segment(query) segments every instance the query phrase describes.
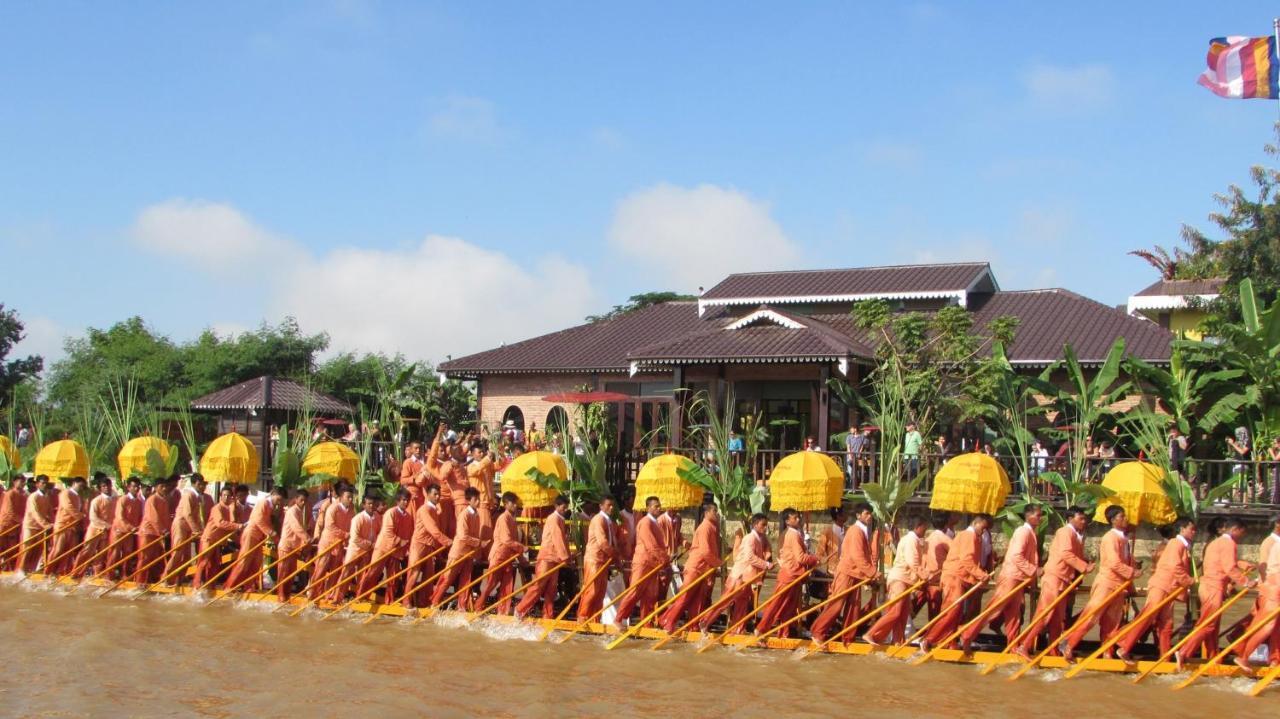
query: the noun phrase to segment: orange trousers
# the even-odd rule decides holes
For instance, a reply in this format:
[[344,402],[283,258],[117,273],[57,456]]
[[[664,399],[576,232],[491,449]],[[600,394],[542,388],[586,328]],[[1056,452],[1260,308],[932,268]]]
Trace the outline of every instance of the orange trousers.
[[1099,628],[1099,640],[1104,641],[1110,638],[1120,626],[1124,614],[1127,598],[1123,593],[1115,597],[1103,607],[1102,603],[1116,588],[1095,584],[1092,590],[1090,600],[1082,611],[1081,616],[1082,620],[1066,639],[1068,649],[1074,650],[1096,624]]
[[[1218,652],[1218,638],[1220,627],[1221,617],[1219,617],[1191,635],[1179,651],[1183,657],[1192,657],[1202,646],[1209,657]],[[1225,601],[1225,586],[1214,586],[1202,580],[1199,591],[1199,597],[1201,604],[1200,622],[1219,609]]]
[[653,564],[635,563],[632,568],[632,584],[615,607],[617,619],[620,622],[629,618],[638,605],[642,619],[652,613],[657,602],[659,585],[659,575],[662,571],[655,572],[642,582],[637,584],[638,580],[653,569]]
[[577,617],[579,621],[585,621],[601,610],[607,589],[608,577],[609,572],[605,571],[595,575],[600,568],[600,564],[594,563],[584,563],[584,579],[596,575],[594,579],[582,592],[577,610]]
[[[460,590],[471,581],[474,564],[474,560],[470,558],[460,561],[441,576],[437,582],[431,598],[431,606],[437,606],[448,596],[448,592],[451,587],[456,591]],[[457,597],[458,608],[462,610],[471,610],[470,592],[464,592]]]
[[958,601],[970,587],[959,579],[943,577],[941,587],[943,592],[942,603],[943,609],[938,619],[930,630],[926,634],[924,638],[931,645],[935,645],[955,633],[961,623],[964,613],[964,605]]
[[[891,642],[899,643],[905,640],[905,627],[914,607],[914,596],[907,596],[898,600],[882,611],[881,615],[873,625],[866,631],[866,635],[876,642],[882,644]],[[910,585],[903,581],[891,581],[887,590],[890,597],[896,596],[907,590]]]
[[700,562],[696,565],[690,564],[683,569],[683,589],[687,590],[676,599],[661,616],[660,623],[667,632],[674,632],[686,615],[691,619],[702,613],[707,607],[715,582],[714,573],[702,578],[696,585],[692,583],[713,567]]
[[[842,631],[858,620],[863,612],[861,601],[862,590],[860,589],[826,605],[811,626],[811,636],[819,643],[832,634]],[[857,584],[860,580],[846,574],[838,574],[829,589],[829,596],[834,596]],[[850,638],[846,636],[842,639],[847,642]]]
[[[778,573],[775,585],[774,596],[768,601],[768,605],[764,610],[755,631],[765,633],[793,618],[797,613],[802,587],[800,582],[786,589],[782,595],[778,597],[778,592],[805,573],[804,569],[796,570],[783,570]],[[790,626],[778,633],[781,638],[789,637]]]
[[1134,621],[1133,627],[1116,645],[1123,654],[1128,655],[1145,634],[1154,626],[1160,653],[1165,654],[1172,646],[1173,623],[1174,601],[1155,611],[1155,607],[1168,596],[1169,592],[1164,587],[1148,587],[1148,594],[1142,610]]
[[[514,589],[516,562],[511,562],[486,577],[482,583],[477,609],[482,609],[488,606],[489,602],[498,599],[503,599],[502,603],[494,609],[497,614],[510,614],[513,606],[513,599],[511,595]],[[496,593],[496,598],[491,597]]]
[[[103,531],[87,539],[80,551],[75,558],[72,568],[75,572],[75,578],[80,578],[87,572],[92,570],[96,576],[106,564],[105,555],[98,556],[107,545],[108,531]],[[94,560],[90,565],[90,559]]]
[[558,587],[558,575],[560,570],[551,571],[555,564],[547,560],[540,560],[536,562],[534,573],[536,577],[547,573],[539,579],[536,584],[527,587],[524,594],[516,608],[516,614],[522,617],[531,615],[538,603],[542,602],[542,617],[550,620],[555,617],[554,602]]
[[962,642],[971,642],[975,640],[985,625],[994,625],[998,622],[1007,641],[1012,641],[1021,630],[1021,617],[1025,591],[1018,591],[1014,594],[1009,595],[1021,581],[1008,581],[1002,580],[997,583],[992,602],[985,610],[984,621],[974,622],[962,635]]

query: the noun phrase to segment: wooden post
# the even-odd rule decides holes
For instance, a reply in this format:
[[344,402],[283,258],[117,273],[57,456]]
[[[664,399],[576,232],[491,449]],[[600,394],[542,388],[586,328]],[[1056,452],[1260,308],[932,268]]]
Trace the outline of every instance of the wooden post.
[[683,389],[685,384],[684,375],[684,366],[676,365],[673,370],[673,381],[674,397],[671,412],[671,436],[669,440],[673,449],[678,449],[683,443],[684,408],[685,400]]
[[820,367],[817,391],[817,427],[816,438],[819,445],[828,451],[832,451],[836,448],[829,447],[830,423],[830,392],[828,384],[831,372],[829,364],[825,364]]

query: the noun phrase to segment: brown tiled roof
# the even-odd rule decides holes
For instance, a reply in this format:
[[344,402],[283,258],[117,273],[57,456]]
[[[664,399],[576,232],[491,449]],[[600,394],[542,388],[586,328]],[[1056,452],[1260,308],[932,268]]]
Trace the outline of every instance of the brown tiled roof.
[[1116,337],[1124,337],[1126,341],[1126,354],[1150,361],[1164,362],[1169,360],[1173,335],[1153,322],[1130,316],[1124,310],[1108,306],[1064,289],[1001,292],[976,299],[972,304],[975,324],[981,326],[1002,315],[1017,316],[1020,322],[1015,339],[1009,350],[1010,360],[1016,363],[1038,363],[1061,359],[1064,344],[1070,343],[1081,363],[1097,363],[1103,361]]
[[[191,404],[193,410],[215,411],[227,409],[267,409],[300,411],[309,400],[311,410],[323,414],[351,414],[355,411],[351,406],[335,398],[312,390],[297,382],[281,378],[264,376],[219,390],[194,400]],[[270,403],[265,399],[268,381],[270,380]]]
[[698,314],[695,302],[667,302],[594,323],[586,324],[445,362],[439,366],[438,370],[457,376],[468,376],[487,373],[544,373],[586,371],[625,372],[629,366],[627,352],[635,347],[666,341],[706,327]]
[[747,273],[731,275],[701,295],[702,300],[725,300],[737,298],[753,298],[757,301],[772,301],[776,298],[793,297],[848,296],[907,293],[920,295],[935,294],[941,295],[963,292],[990,271],[988,263],[957,263],[953,264],[911,265],[829,270],[813,270]]
[[786,327],[766,318],[741,327],[734,327],[736,318],[724,317],[709,321],[713,327],[680,336],[673,339],[635,348],[627,357],[643,364],[683,361],[813,361],[872,356],[872,350],[868,346],[833,328],[817,318],[784,312],[774,308],[761,307],[804,327],[796,328]]
[[1134,296],[1180,296],[1203,295],[1218,295],[1226,279],[1218,278],[1210,279],[1188,280],[1160,280],[1140,291]]

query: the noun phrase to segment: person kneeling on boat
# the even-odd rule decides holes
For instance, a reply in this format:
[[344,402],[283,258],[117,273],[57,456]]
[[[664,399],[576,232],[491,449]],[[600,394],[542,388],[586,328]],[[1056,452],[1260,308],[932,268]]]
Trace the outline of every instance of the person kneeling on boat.
[[533,575],[538,578],[537,582],[526,587],[524,594],[515,611],[515,617],[522,618],[530,615],[541,601],[543,618],[550,619],[555,617],[554,602],[557,590],[559,569],[551,570],[561,563],[572,566],[572,558],[568,549],[568,541],[565,521],[568,514],[568,499],[562,495],[555,498],[553,512],[544,520],[540,544]]

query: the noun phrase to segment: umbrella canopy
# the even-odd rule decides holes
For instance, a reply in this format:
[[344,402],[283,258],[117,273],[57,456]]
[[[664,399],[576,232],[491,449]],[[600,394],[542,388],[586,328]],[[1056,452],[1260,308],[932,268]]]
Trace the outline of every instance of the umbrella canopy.
[[586,392],[566,392],[553,394],[542,397],[543,401],[552,402],[586,404],[601,402],[608,403],[624,402],[634,398],[630,395],[616,392],[596,391]]
[[74,440],[66,439],[50,443],[40,450],[35,459],[34,470],[35,475],[45,475],[56,480],[66,478],[89,476],[89,459],[85,448]]
[[1004,507],[1006,498],[1011,490],[1010,481],[1003,467],[993,458],[985,454],[975,452],[957,456],[949,460],[935,476],[930,508],[957,512],[995,514]]
[[349,481],[354,481],[360,468],[360,458],[355,452],[344,444],[333,441],[324,441],[312,446],[303,460],[302,465],[303,474],[308,475],[327,474]]
[[199,463],[201,472],[209,482],[232,482],[241,483],[248,482],[256,478],[260,468],[258,452],[250,440],[234,431],[217,437],[206,449]]
[[770,506],[776,509],[791,508],[801,511],[815,511],[840,506],[843,496],[844,474],[834,460],[821,452],[799,451],[784,458],[774,467],[769,480]]
[[559,494],[558,490],[541,487],[529,476],[529,472],[534,469],[543,474],[552,475],[563,482],[568,476],[568,468],[563,458],[550,452],[542,451],[524,453],[511,462],[503,471],[501,478],[501,488],[503,492],[514,492],[520,499],[522,504],[527,507],[547,507],[552,505]]
[[1108,507],[1115,505],[1123,508],[1130,523],[1135,525],[1144,522],[1159,526],[1169,524],[1177,519],[1177,513],[1162,484],[1166,472],[1154,465],[1143,462],[1132,461],[1120,463],[1106,474],[1101,484],[1116,493],[1099,501],[1094,520],[1105,523],[1105,512]]
[[651,458],[642,466],[635,480],[635,499],[633,509],[644,510],[646,497],[657,496],[665,509],[682,509],[699,505],[703,501],[704,490],[690,483],[681,477],[679,473],[681,469],[689,470],[696,467],[695,463],[685,456],[670,453]]
[[134,475],[150,476],[154,474],[148,462],[148,453],[153,450],[158,454],[161,461],[167,466],[173,448],[162,439],[150,436],[144,436],[129,440],[121,449],[117,456],[117,462],[122,479]]
[[17,449],[11,442],[8,436],[0,435],[0,452],[6,456],[12,469],[16,471],[21,463],[20,455]]

